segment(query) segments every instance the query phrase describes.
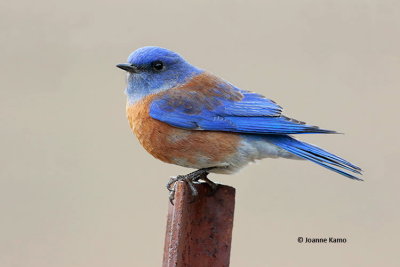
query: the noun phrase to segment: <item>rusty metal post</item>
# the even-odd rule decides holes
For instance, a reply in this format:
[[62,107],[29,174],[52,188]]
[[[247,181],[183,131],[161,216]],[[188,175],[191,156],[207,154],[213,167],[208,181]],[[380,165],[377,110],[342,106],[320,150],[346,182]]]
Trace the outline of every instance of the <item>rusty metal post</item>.
[[235,188],[223,185],[219,185],[217,190],[214,195],[209,195],[209,187],[205,184],[197,184],[196,187],[199,193],[197,201],[191,203],[191,193],[186,183],[182,182],[178,182],[176,189],[175,200],[174,205],[169,204],[165,242],[164,246],[163,267],[225,267],[229,266],[233,222],[235,199]]

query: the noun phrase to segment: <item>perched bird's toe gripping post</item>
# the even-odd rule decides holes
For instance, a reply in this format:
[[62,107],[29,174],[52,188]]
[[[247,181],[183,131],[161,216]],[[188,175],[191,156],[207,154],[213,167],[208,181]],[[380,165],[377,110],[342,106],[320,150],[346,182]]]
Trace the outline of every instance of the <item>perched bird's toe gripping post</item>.
[[202,180],[210,186],[211,190],[211,194],[213,194],[217,189],[218,185],[213,182],[207,178],[207,176],[212,168],[203,168],[185,175],[180,175],[172,177],[170,179],[166,186],[170,193],[169,194],[169,199],[172,205],[174,204],[173,201],[175,197],[175,194],[176,182],[181,181],[183,181],[187,183],[191,191],[192,195],[192,202],[195,201],[198,195],[198,191],[194,185],[194,183],[200,181],[198,180]]

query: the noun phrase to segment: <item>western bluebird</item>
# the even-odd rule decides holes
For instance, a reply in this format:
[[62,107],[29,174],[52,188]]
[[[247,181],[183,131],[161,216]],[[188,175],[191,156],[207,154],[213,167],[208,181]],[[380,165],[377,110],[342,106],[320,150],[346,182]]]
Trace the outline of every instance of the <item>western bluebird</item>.
[[145,149],[156,158],[165,162],[199,170],[186,175],[181,175],[173,178],[167,186],[171,192],[170,199],[173,200],[174,189],[170,186],[178,180],[185,180],[191,188],[193,195],[197,194],[192,182],[202,179],[215,188],[215,184],[206,178],[208,173],[219,173],[228,174],[236,172],[251,161],[266,158],[306,159],[352,179],[362,180],[350,173],[361,174],[361,169],[347,161],[315,146],[297,140],[289,134],[335,133],[336,131],[321,129],[287,117],[281,114],[282,108],[274,102],[257,93],[242,90],[214,75],[190,64],[177,53],[158,47],[142,47],[130,54],[126,63],[116,66],[128,72],[126,89],[127,101],[126,112],[131,128]]

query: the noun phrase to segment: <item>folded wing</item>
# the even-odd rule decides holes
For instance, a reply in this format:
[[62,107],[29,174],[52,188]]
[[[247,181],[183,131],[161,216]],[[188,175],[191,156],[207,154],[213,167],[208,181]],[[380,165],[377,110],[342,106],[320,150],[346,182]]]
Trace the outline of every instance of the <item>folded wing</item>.
[[210,74],[204,73],[195,77],[190,81],[179,87],[173,88],[165,91],[156,96],[151,105],[149,111],[152,118],[159,120],[176,127],[195,130],[224,131],[243,133],[264,134],[294,134],[317,133],[335,133],[334,131],[321,129],[316,126],[312,126],[296,120],[286,117],[281,114],[282,108],[272,101],[259,94],[238,89],[232,85]]

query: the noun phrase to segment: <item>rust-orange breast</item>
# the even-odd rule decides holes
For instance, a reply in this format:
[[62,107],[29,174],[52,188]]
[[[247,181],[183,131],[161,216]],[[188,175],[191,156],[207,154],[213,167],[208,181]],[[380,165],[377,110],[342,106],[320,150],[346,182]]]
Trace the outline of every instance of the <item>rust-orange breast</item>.
[[159,93],[146,97],[134,104],[127,107],[126,112],[131,128],[144,148],[155,157],[165,162],[176,164],[187,167],[198,168],[216,166],[222,166],[226,159],[236,152],[240,139],[238,134],[226,132],[206,131],[187,130],[174,127],[150,117],[149,112],[149,107],[152,101],[155,97],[159,97],[164,93]]

